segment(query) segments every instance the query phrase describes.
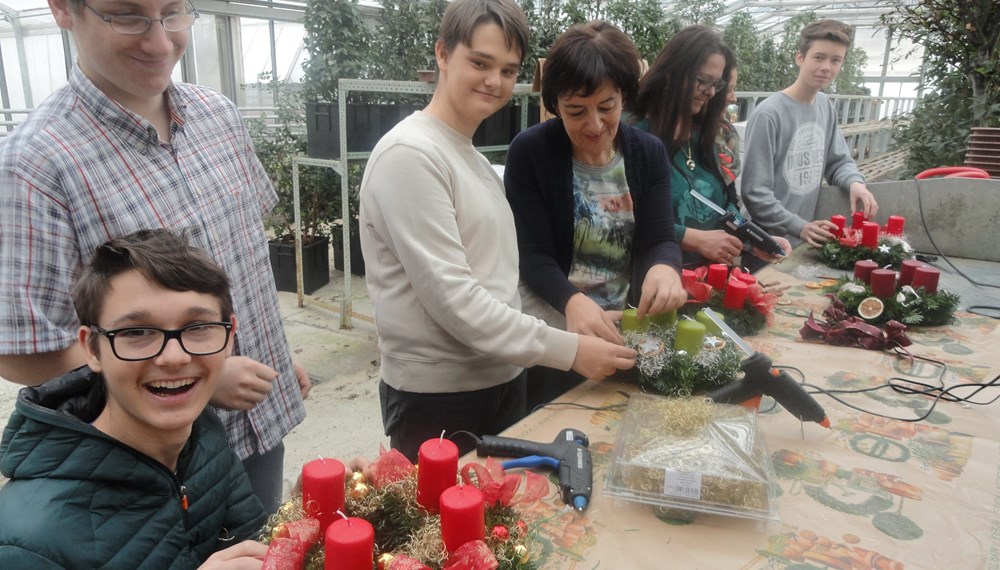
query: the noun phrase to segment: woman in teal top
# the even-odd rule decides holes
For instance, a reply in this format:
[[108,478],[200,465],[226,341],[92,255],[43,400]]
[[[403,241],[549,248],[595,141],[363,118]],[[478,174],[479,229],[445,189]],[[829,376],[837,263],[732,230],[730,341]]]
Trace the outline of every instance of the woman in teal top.
[[[670,157],[672,198],[676,237],[680,240],[685,265],[716,263],[733,264],[744,251],[744,243],[719,228],[722,215],[693,196],[692,190],[725,211],[740,215],[734,183],[726,180],[720,168],[716,140],[722,126],[722,113],[726,103],[726,78],[735,64],[734,56],[719,33],[705,26],[695,25],[683,29],[668,42],[642,80],[632,113],[638,120],[636,126],[650,131],[663,141]],[[790,244],[783,238],[775,237],[784,250],[790,251]],[[768,261],[775,259],[754,249],[753,254]]]

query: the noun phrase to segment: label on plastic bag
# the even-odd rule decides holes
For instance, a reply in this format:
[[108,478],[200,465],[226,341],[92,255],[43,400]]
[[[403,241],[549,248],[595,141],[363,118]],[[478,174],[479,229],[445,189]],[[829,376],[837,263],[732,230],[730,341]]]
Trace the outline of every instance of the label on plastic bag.
[[670,469],[665,469],[665,478],[663,495],[688,499],[699,499],[701,492],[702,476],[700,472],[692,472],[678,471]]

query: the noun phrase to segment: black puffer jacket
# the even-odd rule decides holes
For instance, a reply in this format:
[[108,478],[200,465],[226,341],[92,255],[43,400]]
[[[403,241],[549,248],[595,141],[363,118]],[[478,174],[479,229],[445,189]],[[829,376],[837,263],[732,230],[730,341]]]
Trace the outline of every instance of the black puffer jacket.
[[180,456],[176,475],[162,464],[90,426],[103,407],[105,399],[101,378],[85,367],[36,387],[22,389],[0,444],[0,472],[11,480],[0,489],[0,568],[173,569],[196,568],[214,552],[247,539],[255,539],[264,521],[262,506],[252,491],[241,463],[229,448],[221,423],[210,411],[204,411],[193,426],[192,434]]

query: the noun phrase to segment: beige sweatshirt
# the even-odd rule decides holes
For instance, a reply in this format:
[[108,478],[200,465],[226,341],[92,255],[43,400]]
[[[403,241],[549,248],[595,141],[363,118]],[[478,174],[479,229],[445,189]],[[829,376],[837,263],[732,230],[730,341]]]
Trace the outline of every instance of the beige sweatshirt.
[[467,138],[428,113],[416,112],[387,133],[378,143],[369,159],[361,186],[360,231],[369,295],[374,305],[384,381],[398,390],[416,392],[450,392],[479,390],[510,381],[523,367],[542,365],[568,371],[574,359],[579,338],[522,313],[518,285],[518,256],[515,229],[500,177]]

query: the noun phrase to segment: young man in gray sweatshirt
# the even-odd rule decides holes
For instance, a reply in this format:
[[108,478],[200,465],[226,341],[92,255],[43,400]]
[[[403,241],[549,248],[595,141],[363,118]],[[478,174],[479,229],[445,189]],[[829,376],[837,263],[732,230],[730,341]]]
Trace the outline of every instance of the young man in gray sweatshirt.
[[795,246],[804,241],[816,247],[835,238],[835,225],[827,220],[814,220],[822,179],[850,193],[852,212],[861,209],[869,219],[877,212],[878,206],[837,127],[837,118],[833,104],[821,91],[832,83],[840,71],[853,38],[853,28],[836,20],[821,20],[808,25],[802,30],[795,60],[799,70],[798,78],[791,86],[771,96],[756,108],[747,125],[741,192],[744,203],[752,219],[769,233],[787,236]]

